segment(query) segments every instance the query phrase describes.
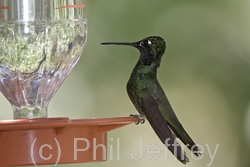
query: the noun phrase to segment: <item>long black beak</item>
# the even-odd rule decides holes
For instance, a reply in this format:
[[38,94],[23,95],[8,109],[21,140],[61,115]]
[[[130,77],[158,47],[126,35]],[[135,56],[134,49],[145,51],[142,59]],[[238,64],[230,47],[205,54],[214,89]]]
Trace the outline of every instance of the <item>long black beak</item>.
[[138,47],[138,43],[124,42],[104,42],[100,44],[105,45],[122,45],[129,46],[133,46],[137,48]]

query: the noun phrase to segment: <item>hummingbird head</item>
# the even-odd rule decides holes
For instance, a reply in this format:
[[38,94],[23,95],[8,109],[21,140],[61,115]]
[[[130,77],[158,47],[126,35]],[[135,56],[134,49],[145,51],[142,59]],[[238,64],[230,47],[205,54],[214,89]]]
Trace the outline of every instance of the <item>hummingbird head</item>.
[[140,51],[141,55],[139,61],[140,61],[144,64],[142,65],[151,66],[149,65],[154,64],[158,67],[160,64],[162,55],[164,54],[166,47],[166,45],[165,40],[158,36],[151,36],[146,38],[145,38],[137,42],[105,42],[100,44],[109,45],[107,44],[123,45],[132,46],[136,48]]

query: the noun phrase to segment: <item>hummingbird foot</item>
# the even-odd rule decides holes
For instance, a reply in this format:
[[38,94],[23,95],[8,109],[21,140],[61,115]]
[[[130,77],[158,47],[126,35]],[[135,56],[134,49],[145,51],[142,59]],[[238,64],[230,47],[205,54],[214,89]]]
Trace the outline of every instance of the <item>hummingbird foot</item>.
[[145,116],[141,115],[134,114],[130,114],[131,117],[135,117],[139,120],[135,123],[136,125],[140,124],[144,124],[145,122]]

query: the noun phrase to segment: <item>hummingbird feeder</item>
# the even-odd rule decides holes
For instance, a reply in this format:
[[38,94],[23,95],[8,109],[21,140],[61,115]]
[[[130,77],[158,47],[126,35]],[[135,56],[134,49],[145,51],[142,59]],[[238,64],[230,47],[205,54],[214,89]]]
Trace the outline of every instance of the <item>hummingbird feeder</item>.
[[16,166],[53,164],[53,165],[70,163],[101,162],[106,160],[106,149],[97,148],[100,146],[107,148],[107,132],[135,122],[138,118],[132,117],[85,119],[70,120],[68,117],[48,118],[48,105],[53,96],[76,64],[83,52],[86,41],[87,31],[86,6],[85,0],[0,0],[0,90],[10,103],[13,109],[14,120],[4,120],[0,121],[0,166]]

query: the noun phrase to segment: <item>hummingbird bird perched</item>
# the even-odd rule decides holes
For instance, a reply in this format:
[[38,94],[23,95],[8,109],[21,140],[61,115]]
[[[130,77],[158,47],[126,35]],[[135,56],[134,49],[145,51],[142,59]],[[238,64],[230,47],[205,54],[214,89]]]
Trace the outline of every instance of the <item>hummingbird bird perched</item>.
[[105,42],[100,44],[107,45],[123,45],[132,46],[136,48],[140,51],[140,55],[139,59],[132,72],[129,80],[127,84],[127,91],[128,95],[135,107],[138,111],[140,115],[140,118],[146,117],[153,129],[160,139],[165,145],[179,161],[185,164],[189,161],[184,151],[181,147],[176,141],[176,136],[184,143],[186,147],[190,149],[196,156],[200,156],[200,151],[194,142],[185,130],[179,121],[172,108],[157,78],[157,70],[160,65],[162,57],[165,51],[166,47],[165,40],[158,36],[151,36],[136,42]]

